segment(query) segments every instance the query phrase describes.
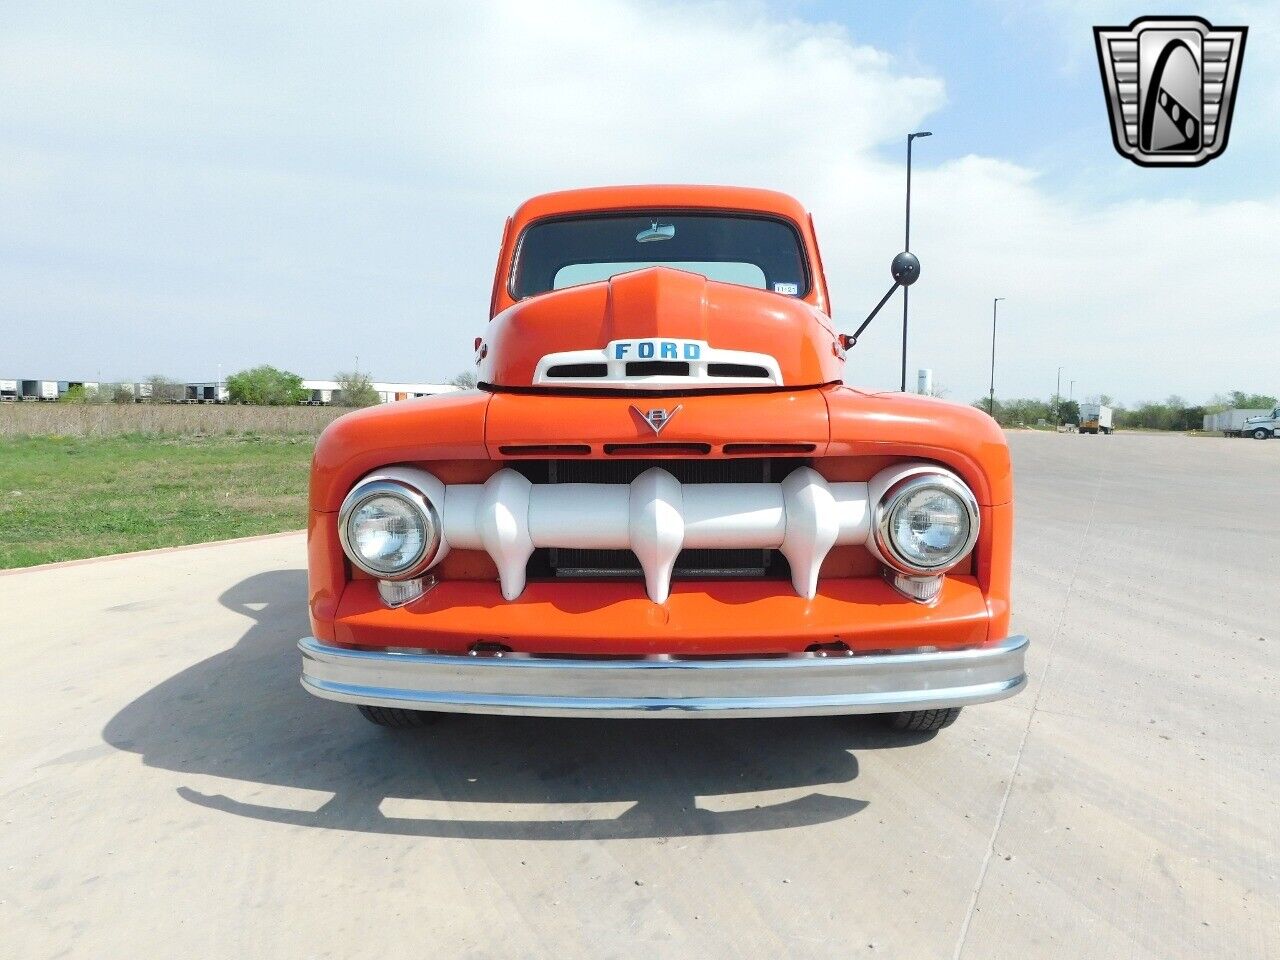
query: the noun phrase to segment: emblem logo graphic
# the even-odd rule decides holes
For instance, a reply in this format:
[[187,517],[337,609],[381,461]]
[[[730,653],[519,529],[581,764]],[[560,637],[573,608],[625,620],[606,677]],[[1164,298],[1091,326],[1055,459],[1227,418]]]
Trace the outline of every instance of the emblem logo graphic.
[[1199,17],[1144,17],[1124,26],[1094,27],[1101,75],[1110,113],[1114,147],[1123,156],[1142,166],[1201,166],[1226,149],[1247,27],[1215,27]]
[[663,428],[668,424],[672,417],[682,409],[682,404],[670,410],[659,408],[642,411],[632,404],[631,409],[652,429],[655,435],[660,434]]

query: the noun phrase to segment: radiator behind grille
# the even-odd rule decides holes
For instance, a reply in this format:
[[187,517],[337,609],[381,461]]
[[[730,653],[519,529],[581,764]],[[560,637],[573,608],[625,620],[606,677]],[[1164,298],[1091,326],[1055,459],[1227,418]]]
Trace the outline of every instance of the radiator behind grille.
[[[685,549],[679,554],[672,573],[676,578],[749,577],[762,577],[769,573],[775,557],[781,561],[777,551],[750,549]],[[631,550],[591,550],[564,548],[548,548],[546,561],[555,576],[570,578],[613,577],[642,577],[643,570]]]

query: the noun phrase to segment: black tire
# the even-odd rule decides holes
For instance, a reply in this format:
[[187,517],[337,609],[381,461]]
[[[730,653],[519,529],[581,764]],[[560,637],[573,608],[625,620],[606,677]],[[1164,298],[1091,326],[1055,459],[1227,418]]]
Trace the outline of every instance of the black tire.
[[1270,431],[1262,428],[1257,428],[1251,434],[1254,439],[1263,440],[1270,438]]
[[437,716],[431,712],[365,705],[357,705],[359,711],[364,718],[373,724],[391,729],[412,729],[419,728],[435,723]]
[[897,730],[917,732],[938,731],[950,726],[959,716],[961,708],[955,707],[929,710],[905,711],[884,715],[891,727]]

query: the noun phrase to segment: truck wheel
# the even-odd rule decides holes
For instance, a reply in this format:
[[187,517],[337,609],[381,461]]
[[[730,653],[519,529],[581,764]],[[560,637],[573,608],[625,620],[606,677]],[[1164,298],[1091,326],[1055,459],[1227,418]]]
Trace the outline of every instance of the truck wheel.
[[1260,440],[1264,440],[1270,438],[1270,431],[1259,427],[1252,432],[1252,438]]
[[434,723],[437,718],[432,712],[364,705],[358,705],[358,710],[365,719],[379,726],[394,729],[410,729],[423,727]]
[[961,708],[955,707],[930,710],[904,711],[885,715],[888,722],[893,729],[908,731],[937,731],[952,725],[959,715]]

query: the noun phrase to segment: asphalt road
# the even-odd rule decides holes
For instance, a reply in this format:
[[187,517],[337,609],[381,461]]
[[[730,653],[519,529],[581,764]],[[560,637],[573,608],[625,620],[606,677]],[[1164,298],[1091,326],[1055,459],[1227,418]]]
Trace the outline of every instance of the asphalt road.
[[869,719],[683,722],[450,719],[423,733],[394,734],[369,726],[350,708],[309,698],[299,687],[293,640],[306,632],[302,537],[296,534],[0,575],[0,955],[23,959],[53,957],[624,957],[1177,958],[1280,957],[1280,712],[1275,694],[1280,653],[1280,443],[1134,435],[1103,437],[1014,434],[1019,517],[1014,628],[1033,637],[1030,689],[1012,701],[971,709],[938,737],[886,735]]

